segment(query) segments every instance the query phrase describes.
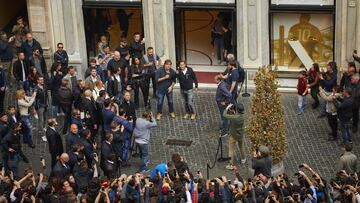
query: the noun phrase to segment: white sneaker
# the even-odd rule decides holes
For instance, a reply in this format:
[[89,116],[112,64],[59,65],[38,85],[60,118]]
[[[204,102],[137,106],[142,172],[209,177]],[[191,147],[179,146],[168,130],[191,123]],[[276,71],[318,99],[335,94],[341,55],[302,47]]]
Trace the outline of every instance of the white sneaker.
[[247,163],[246,162],[246,159],[242,159],[241,162],[243,164]]
[[225,134],[221,134],[220,136],[221,138],[224,137],[228,136],[230,134],[226,133]]
[[38,114],[34,114],[34,118],[38,120],[39,119]]
[[226,165],[226,169],[230,170],[234,170],[234,166],[233,165],[229,163],[230,164]]
[[43,129],[45,133],[47,129],[45,128],[43,128]]
[[44,142],[47,142],[47,140],[46,136],[43,136],[41,137]]

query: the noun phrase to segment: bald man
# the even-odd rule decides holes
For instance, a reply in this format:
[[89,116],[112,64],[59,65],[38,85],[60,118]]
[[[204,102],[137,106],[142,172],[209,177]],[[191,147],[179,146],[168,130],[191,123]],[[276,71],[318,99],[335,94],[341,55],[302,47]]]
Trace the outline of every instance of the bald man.
[[129,53],[123,57],[121,57],[120,52],[116,51],[115,50],[113,59],[110,60],[107,67],[109,77],[113,76],[117,71],[118,70],[120,70],[120,75],[122,84],[124,89],[126,83],[127,83],[128,78],[129,62],[130,58],[130,54]]
[[70,132],[66,135],[65,142],[65,146],[66,152],[69,152],[72,148],[72,147],[75,143],[79,143],[80,141],[80,136],[78,132],[78,128],[76,124],[71,124],[70,128]]
[[35,49],[39,49],[39,51],[41,55],[43,54],[43,50],[39,42],[35,39],[33,37],[32,33],[27,33],[26,36],[26,40],[22,43],[21,48],[21,50],[25,53],[25,57],[27,61],[32,55],[32,51]]
[[67,164],[69,160],[69,155],[66,153],[62,153],[60,157],[56,164],[55,165],[52,171],[51,175],[52,177],[63,178],[70,174],[71,174],[71,170],[69,165]]

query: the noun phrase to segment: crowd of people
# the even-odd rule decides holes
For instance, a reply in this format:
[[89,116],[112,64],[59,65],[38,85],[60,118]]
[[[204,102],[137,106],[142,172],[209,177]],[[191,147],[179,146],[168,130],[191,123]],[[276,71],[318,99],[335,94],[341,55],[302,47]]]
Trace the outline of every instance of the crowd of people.
[[[339,89],[343,92],[342,96],[336,92],[336,64],[330,62],[326,73],[320,72],[316,63],[308,73],[302,72],[299,81],[299,114],[304,112],[306,94],[309,88],[314,101],[313,108],[319,106],[318,92],[327,103],[324,108],[333,131],[331,135],[335,140],[337,133],[337,119],[340,120],[346,151],[341,160],[343,170],[335,178],[328,182],[306,164],[301,165],[296,177],[298,182],[293,182],[291,177],[284,174],[274,177],[271,173],[272,161],[269,148],[261,146],[254,152],[251,164],[255,172],[253,178],[249,179],[242,177],[237,170],[234,155],[235,143],[240,149],[241,165],[247,162],[243,144],[244,130],[244,106],[236,101],[246,74],[232,53],[227,53],[224,57],[227,64],[225,71],[214,78],[217,86],[215,99],[221,118],[220,137],[229,136],[229,162],[225,168],[234,171],[234,177],[218,177],[212,180],[204,178],[200,171],[194,173],[187,165],[185,159],[178,154],[172,154],[171,162],[158,164],[153,169],[149,168],[150,157],[149,148],[151,129],[156,127],[165,116],[163,106],[166,96],[170,120],[177,117],[173,97],[174,87],[178,81],[184,104],[185,113],[181,118],[196,122],[196,111],[193,100],[199,84],[194,70],[186,65],[186,61],[179,61],[176,67],[169,58],[162,62],[152,47],[146,47],[140,33],[134,33],[132,42],[128,45],[126,37],[122,38],[119,46],[114,51],[110,49],[106,35],[101,35],[97,57],[89,59],[89,66],[81,76],[76,67],[69,65],[69,58],[62,42],[57,43],[57,49],[53,54],[53,63],[49,68],[45,61],[41,44],[34,38],[23,19],[19,17],[10,38],[5,32],[0,32],[0,129],[2,169],[0,173],[0,202],[180,202],[330,202],[352,202],[360,200],[356,166],[357,158],[352,152],[351,139],[348,125],[352,118],[353,130],[357,130],[356,115],[360,108],[356,104],[359,89],[355,65],[349,64],[349,71],[342,77]],[[48,166],[43,158],[40,162],[43,168],[50,167],[50,173],[46,174],[44,169],[36,176],[32,168],[20,171],[19,162],[31,162],[23,151],[23,144],[35,149],[34,136],[39,136],[43,142],[47,142],[51,160]],[[129,159],[132,151],[139,151],[141,162],[135,175],[121,175],[121,169],[130,166]],[[9,88],[16,88],[15,105],[4,106],[5,94]],[[156,99],[156,107],[151,106],[151,98]],[[142,102],[145,110],[138,116]],[[303,169],[312,175],[306,175]],[[228,29],[219,25],[221,29]]]
[[[336,62],[328,62],[326,70],[320,70],[318,63],[313,64],[309,71],[303,70],[300,72],[297,86],[298,100],[298,115],[305,113],[307,94],[310,94],[314,102],[312,104],[312,108],[315,109],[321,106],[321,114],[317,117],[320,118],[327,117],[328,123],[331,130],[329,133],[329,141],[336,141],[338,138],[338,127],[339,125],[342,137],[341,147],[343,147],[348,143],[352,144],[352,138],[351,133],[356,134],[358,130],[359,116],[360,92],[360,88],[359,77],[357,73],[355,62],[349,62],[347,69],[342,75],[340,80],[340,84],[338,84],[338,79],[339,75]],[[352,56],[356,61],[360,61],[355,51]]]

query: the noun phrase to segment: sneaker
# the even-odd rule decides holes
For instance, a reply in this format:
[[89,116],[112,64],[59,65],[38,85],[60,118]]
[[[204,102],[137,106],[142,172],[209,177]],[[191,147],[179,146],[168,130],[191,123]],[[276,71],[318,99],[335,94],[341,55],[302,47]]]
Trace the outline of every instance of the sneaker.
[[246,159],[242,159],[241,162],[243,164],[247,163],[246,162]]
[[34,114],[34,118],[38,120],[39,119],[38,114]]
[[176,116],[174,112],[171,112],[170,114],[171,118],[175,118]]
[[189,114],[187,112],[183,117],[183,119],[188,119],[189,118]]
[[157,113],[156,118],[157,121],[160,121],[161,119],[162,114],[161,113]]
[[47,140],[46,136],[43,136],[41,137],[44,142],[47,142]]
[[220,136],[221,138],[224,137],[228,136],[230,134],[226,133],[225,134],[221,134]]
[[145,173],[149,173],[151,171],[149,169],[145,169],[140,172],[140,173],[144,174]]
[[229,163],[230,164],[226,165],[226,169],[230,170],[234,170],[234,166],[233,165]]
[[46,132],[48,130],[45,128],[43,128],[44,132]]
[[194,120],[195,120],[196,116],[196,114],[191,114],[191,118],[189,119]]
[[302,115],[302,112],[298,112],[297,115]]

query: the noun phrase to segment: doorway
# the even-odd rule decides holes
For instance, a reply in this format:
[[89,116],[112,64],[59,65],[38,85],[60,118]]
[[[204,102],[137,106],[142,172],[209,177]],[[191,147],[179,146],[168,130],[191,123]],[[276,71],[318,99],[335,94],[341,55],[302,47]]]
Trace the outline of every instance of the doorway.
[[131,7],[119,7],[105,8],[100,6],[84,7],[84,19],[86,40],[87,48],[87,52],[89,57],[94,57],[98,55],[100,49],[99,44],[102,36],[106,36],[108,44],[111,50],[115,50],[120,44],[121,38],[125,37],[127,39],[128,45],[132,40],[133,33],[138,32],[143,36],[143,18],[142,11],[141,7],[137,6]]
[[[223,65],[225,61],[224,57],[224,51],[223,47],[224,43],[224,35],[227,39],[225,42],[227,44],[226,49],[228,53],[232,53],[236,55],[236,12],[232,9],[221,10],[215,9],[211,10],[184,8],[175,9],[175,30],[176,50],[177,60],[186,60],[188,65],[205,66],[216,66]],[[231,33],[224,34],[224,30]],[[218,53],[217,49],[218,47],[220,51]]]

